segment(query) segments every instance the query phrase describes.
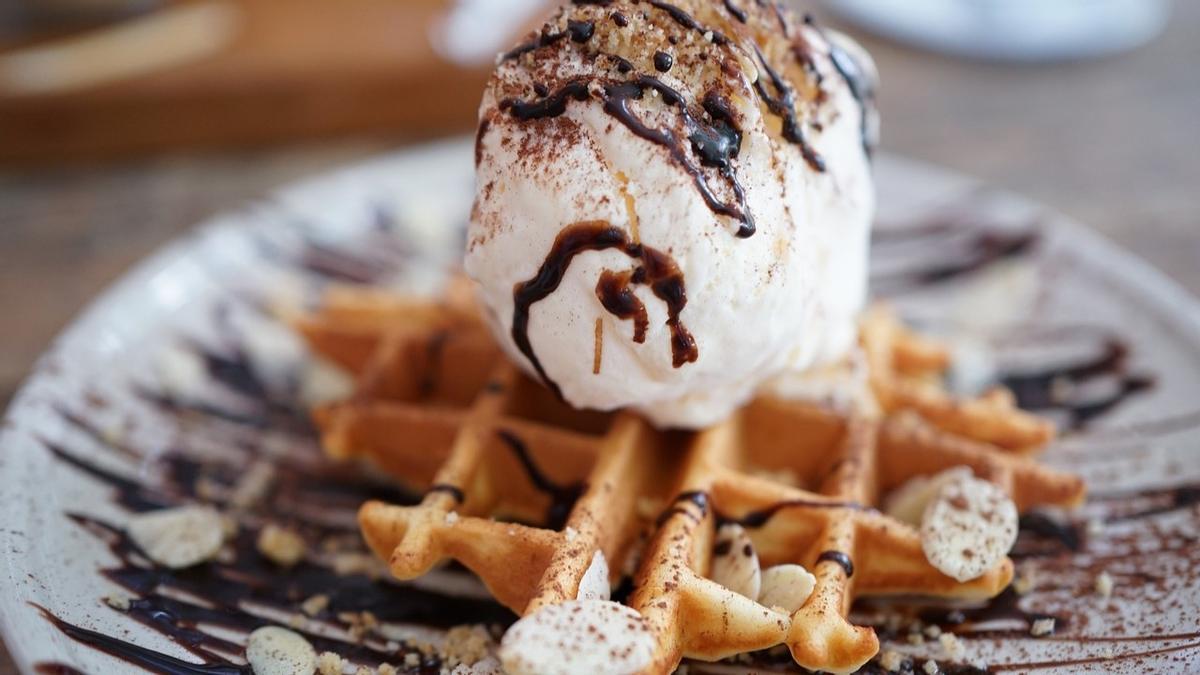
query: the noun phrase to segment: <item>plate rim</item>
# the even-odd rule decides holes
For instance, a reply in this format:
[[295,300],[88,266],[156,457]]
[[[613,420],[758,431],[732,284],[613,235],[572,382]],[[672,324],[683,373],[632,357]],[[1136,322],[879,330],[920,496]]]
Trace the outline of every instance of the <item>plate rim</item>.
[[[88,341],[91,333],[110,323],[137,294],[161,274],[181,273],[203,246],[211,246],[228,231],[243,232],[254,226],[278,227],[277,218],[265,223],[252,202],[235,205],[199,222],[182,235],[174,237],[137,262],[102,289],[50,340],[18,387],[0,421],[0,468],[10,466],[10,471],[0,471],[0,495],[4,494],[13,463],[37,461],[20,455],[23,431],[17,422],[33,402],[38,383],[50,375],[43,369],[57,354],[70,349],[88,349],[86,362],[95,362],[105,348]],[[1097,255],[1121,261],[1121,265],[1106,267],[1109,278],[1135,291],[1140,299],[1148,301],[1156,314],[1170,318],[1185,331],[1185,340],[1200,345],[1200,298],[1144,258],[1112,241],[1109,237],[1048,205],[958,171],[921,160],[882,152],[876,162],[889,165],[889,171],[910,171],[926,175],[945,185],[952,182],[982,188],[1001,199],[1035,207],[1051,229],[1064,232],[1081,256]],[[287,183],[266,193],[266,199],[280,204],[289,196],[362,174],[384,170],[427,157],[462,151],[471,141],[464,137],[416,145],[373,156]],[[16,626],[27,624],[30,612],[21,592],[0,591],[0,637],[19,672],[32,672],[33,658],[27,645],[12,641]],[[16,529],[0,529],[0,580],[5,580],[4,589],[19,589],[15,575],[19,569],[11,542],[22,532]],[[142,316],[161,320],[163,307],[157,303]]]

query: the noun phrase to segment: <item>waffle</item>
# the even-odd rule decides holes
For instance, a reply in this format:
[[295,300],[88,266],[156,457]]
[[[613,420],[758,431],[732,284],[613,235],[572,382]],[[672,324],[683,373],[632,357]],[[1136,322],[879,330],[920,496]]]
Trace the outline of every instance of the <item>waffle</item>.
[[[449,558],[477,574],[497,600],[523,616],[575,598],[597,551],[612,563],[610,582],[631,574],[634,588],[624,602],[642,615],[654,638],[654,657],[644,673],[670,673],[684,656],[710,661],[786,643],[798,665],[815,670],[842,672],[856,669],[878,653],[875,631],[847,620],[852,601],[861,596],[912,594],[967,599],[993,597],[1008,585],[1014,569],[1008,558],[980,577],[961,584],[927,562],[917,530],[874,509],[886,492],[912,478],[963,465],[1006,490],[1021,511],[1040,505],[1073,506],[1081,501],[1084,487],[1078,478],[1052,471],[1011,450],[1027,450],[1047,432],[1000,394],[960,403],[934,387],[932,379],[948,362],[944,350],[907,332],[881,310],[864,319],[862,343],[875,370],[870,380],[887,414],[838,413],[812,404],[768,398],[756,399],[723,424],[697,433],[659,432],[631,412],[605,414],[571,409],[506,360],[460,288],[439,301],[411,301],[364,290],[332,291],[321,309],[295,322],[316,351],[358,375],[354,397],[314,411],[325,448],[333,457],[363,459],[425,495],[416,507],[369,502],[360,511],[360,526],[369,545],[401,580],[418,577]],[[709,579],[715,524],[733,521],[745,526],[763,566],[799,562],[816,576],[815,589],[794,614],[762,605]]]

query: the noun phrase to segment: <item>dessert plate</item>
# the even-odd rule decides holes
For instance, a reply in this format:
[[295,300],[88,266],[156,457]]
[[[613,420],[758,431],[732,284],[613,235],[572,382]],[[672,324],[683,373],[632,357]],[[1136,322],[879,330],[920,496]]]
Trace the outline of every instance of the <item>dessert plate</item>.
[[[126,672],[138,665],[160,673],[244,673],[245,633],[272,622],[304,631],[318,651],[332,650],[360,665],[392,663],[411,673],[454,666],[420,648],[444,640],[447,627],[476,622],[496,630],[512,620],[467,573],[450,567],[413,584],[393,584],[357,543],[353,512],[367,497],[403,502],[402,490],[322,459],[303,411],[306,403],[342,391],[342,377],[314,364],[301,343],[275,318],[279,309],[300,309],[330,283],[378,284],[410,292],[435,292],[458,256],[473,191],[470,143],[458,140],[399,153],[305,182],[208,224],[142,263],[102,296],[49,349],[7,413],[0,441],[0,630],[19,667],[25,672]],[[1092,233],[1035,204],[926,165],[886,155],[876,160],[881,208],[873,246],[872,285],[912,323],[953,343],[958,357],[951,384],[966,391],[1003,381],[1023,403],[1057,421],[1064,431],[1044,461],[1085,475],[1091,497],[1077,514],[1042,513],[1023,519],[1015,587],[985,606],[931,607],[909,598],[855,609],[862,617],[905,616],[878,622],[886,648],[919,669],[932,658],[943,671],[1179,672],[1200,669],[1200,342],[1200,303],[1156,271]],[[182,572],[151,565],[123,532],[134,513],[195,501],[224,504],[231,544],[214,562]],[[305,539],[305,560],[289,567],[270,562],[256,550],[257,533],[268,524],[287,526]],[[785,657],[765,652],[735,663],[689,664],[691,672],[794,672]],[[361,640],[364,615],[382,622]]]

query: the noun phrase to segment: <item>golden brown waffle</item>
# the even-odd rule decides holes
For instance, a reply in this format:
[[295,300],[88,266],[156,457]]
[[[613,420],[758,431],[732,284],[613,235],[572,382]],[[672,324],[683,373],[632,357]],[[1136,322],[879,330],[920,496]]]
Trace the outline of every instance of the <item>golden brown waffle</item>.
[[979,398],[959,399],[948,395],[939,382],[950,363],[950,355],[944,346],[917,335],[900,323],[885,306],[876,306],[868,311],[861,324],[861,343],[866,354],[871,388],[882,409],[889,413],[911,409],[942,429],[956,435],[985,442],[1004,449],[1026,453],[1038,451],[1054,438],[1055,430],[1052,423],[1017,408],[1011,392],[1003,388],[995,388]]
[[[945,366],[945,354],[874,314],[865,324],[863,341],[873,360],[888,364],[888,378],[873,377],[872,385],[890,395],[883,418],[840,414],[801,402],[759,399],[719,426],[697,433],[659,432],[631,413],[602,414],[571,409],[526,377],[502,355],[460,292],[441,304],[409,301],[362,291],[332,293],[321,310],[297,323],[317,351],[357,374],[359,386],[354,398],[315,411],[326,449],[336,457],[365,459],[426,495],[418,506],[404,507],[370,501],[360,511],[361,528],[370,545],[402,580],[417,577],[449,557],[475,572],[499,601],[524,616],[545,605],[574,599],[596,551],[602,552],[618,578],[624,561],[633,560],[634,589],[626,602],[645,617],[657,644],[654,663],[643,672],[668,674],[684,656],[710,660],[786,643],[801,666],[824,671],[852,671],[875,655],[880,645],[872,629],[854,625],[845,618],[856,596],[912,594],[981,599],[999,593],[1012,579],[1012,563],[1007,559],[979,578],[961,584],[928,564],[916,530],[873,509],[885,492],[912,478],[963,464],[1007,490],[1021,511],[1037,505],[1074,506],[1083,496],[1083,483],[992,445],[946,432],[987,416],[987,439],[1027,448],[1029,421],[1024,414],[993,401],[957,403],[940,391],[910,398],[909,382],[927,392],[928,374]],[[814,573],[817,585],[806,603],[792,614],[763,606],[706,578],[712,558],[714,523],[733,520],[746,526],[763,566],[798,562]]]

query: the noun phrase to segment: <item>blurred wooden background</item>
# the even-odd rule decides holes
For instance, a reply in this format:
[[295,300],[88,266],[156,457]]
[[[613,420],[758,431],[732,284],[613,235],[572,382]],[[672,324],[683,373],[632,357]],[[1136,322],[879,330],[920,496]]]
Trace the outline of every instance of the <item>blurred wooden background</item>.
[[[1200,294],[1200,83],[1200,2],[1178,2],[1172,23],[1159,41],[1130,54],[1094,61],[1043,66],[1008,66],[971,62],[924,53],[863,36],[881,67],[883,82],[884,149],[952,167],[1038,199],[1102,231]],[[236,206],[288,181],[395,148],[439,129],[422,127],[419,134],[396,134],[403,109],[370,110],[370,132],[281,146],[170,154],[109,164],[55,164],[0,172],[0,307],[5,312],[0,340],[0,402],[8,400],[48,342],[94,295],[136,261],[206,217]],[[370,106],[398,93],[385,64],[399,52],[355,47],[372,55],[374,66],[349,88],[362,96],[357,105]],[[472,116],[479,83],[465,76],[447,96],[444,128],[457,128]],[[262,118],[284,121],[290,109],[254,109],[246,127],[261,126]],[[0,156],[18,157],[7,128],[0,114]],[[322,97],[345,93],[331,77]],[[0,675],[15,672],[0,650]],[[307,130],[281,126],[278,138]],[[408,31],[406,45],[422,38],[419,31]],[[345,130],[335,127],[319,130],[326,136]],[[202,120],[201,108],[187,113]]]

